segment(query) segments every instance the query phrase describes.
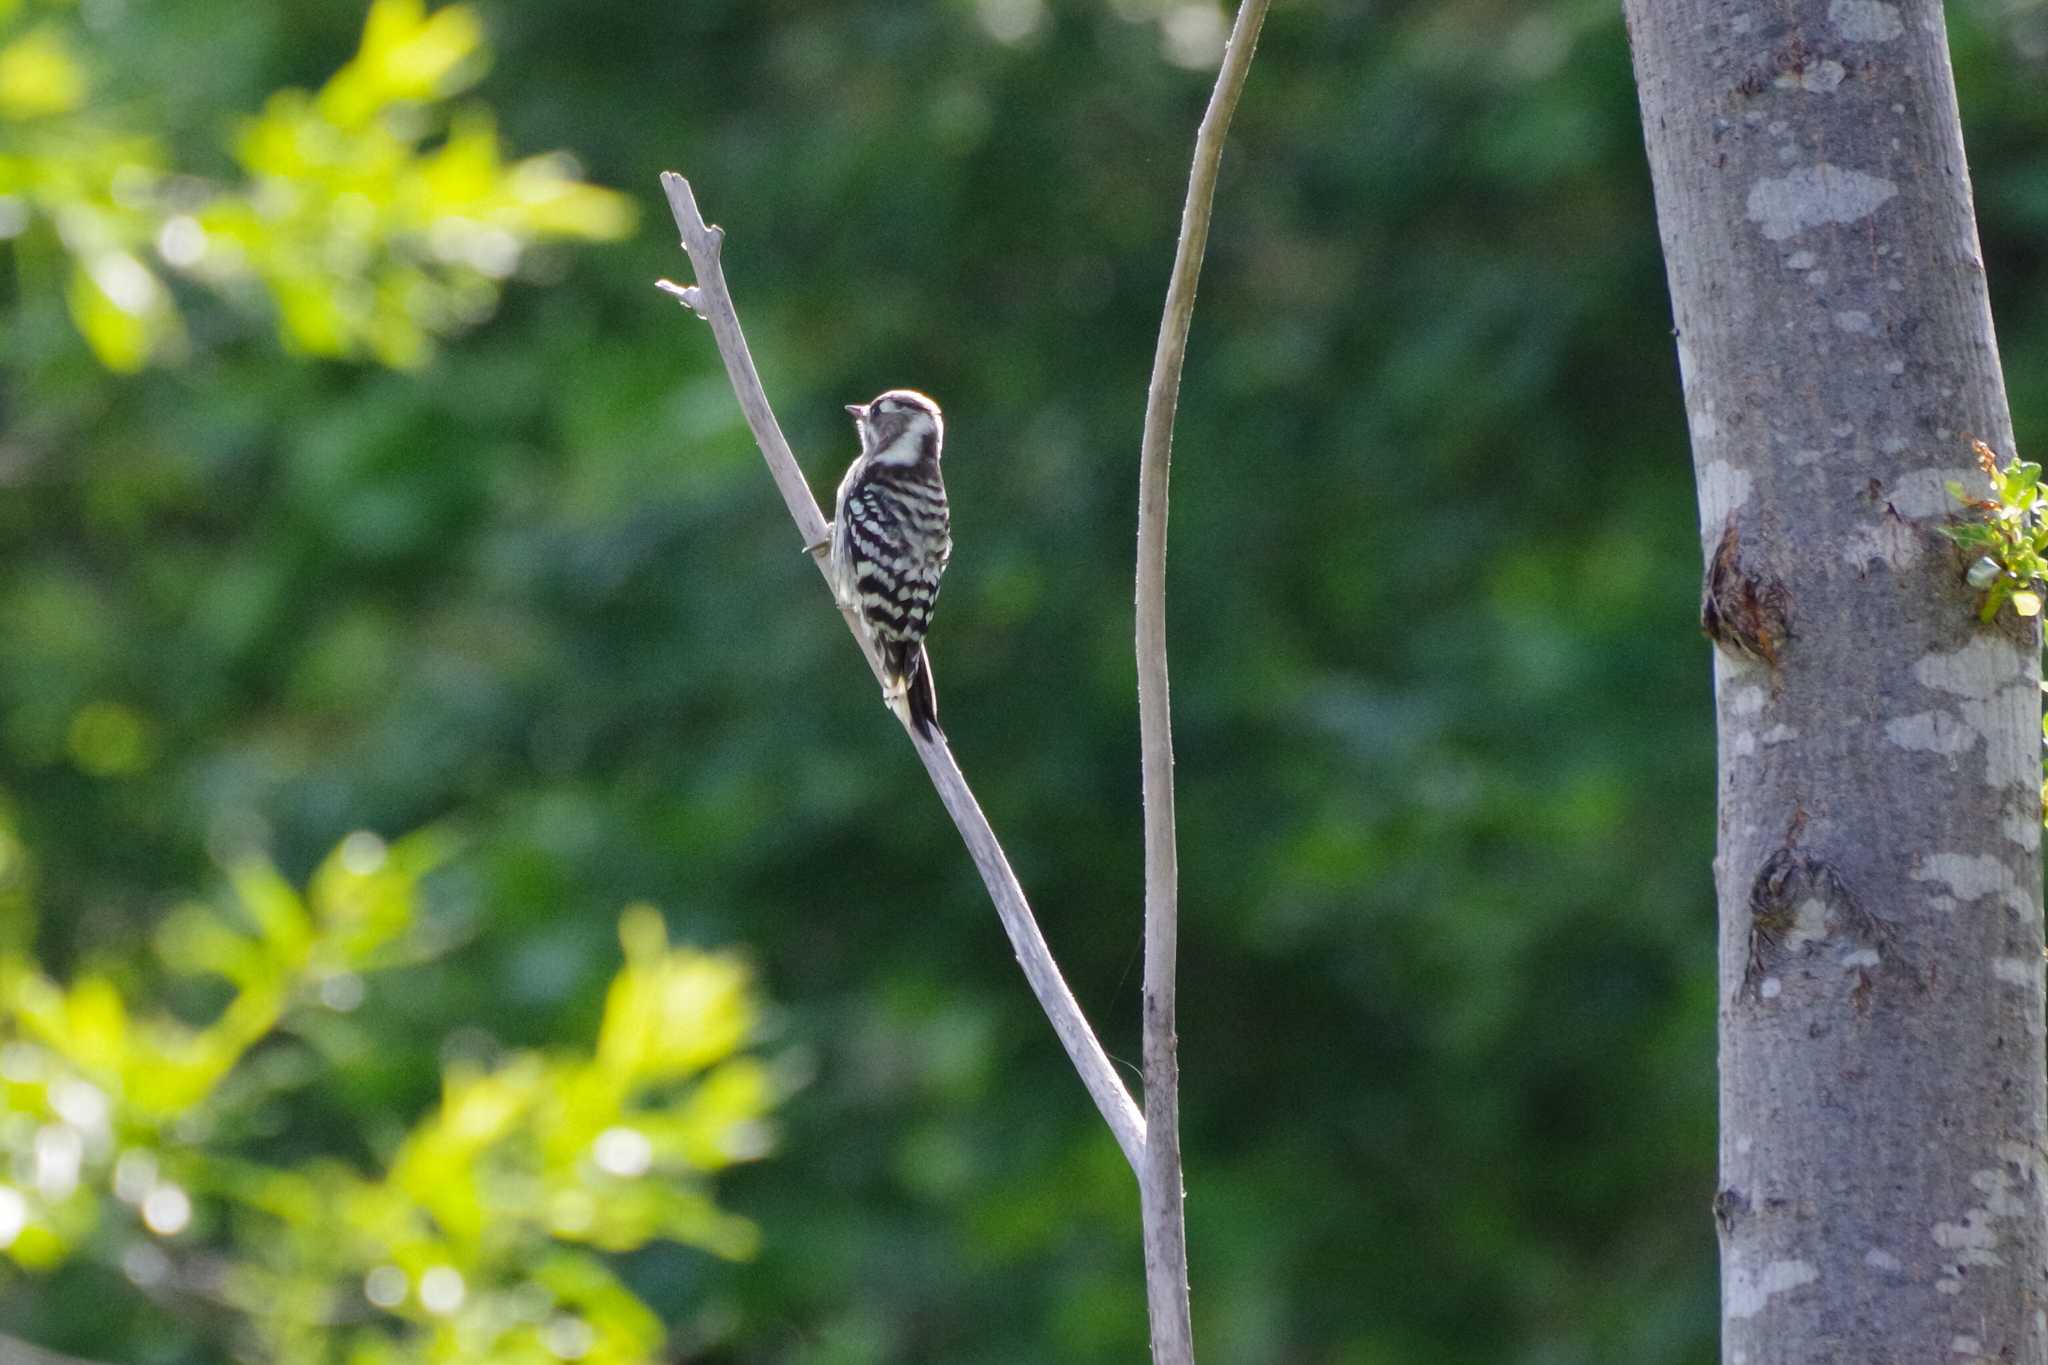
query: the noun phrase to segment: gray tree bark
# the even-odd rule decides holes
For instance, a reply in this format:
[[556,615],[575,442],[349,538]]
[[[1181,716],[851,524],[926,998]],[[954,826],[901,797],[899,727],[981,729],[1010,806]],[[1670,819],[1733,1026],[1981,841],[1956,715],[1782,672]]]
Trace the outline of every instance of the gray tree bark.
[[1625,0],[1667,266],[1698,487],[1719,730],[1720,1178],[1713,1209],[1722,1233],[1723,1359],[1728,1365],[2047,1362],[2039,633],[2010,615],[1980,626],[1957,553],[1934,533],[1950,510],[1944,480],[1983,488],[1967,444],[1972,435],[2011,455],[2010,419],[1993,337],[1940,6],[1932,0]]

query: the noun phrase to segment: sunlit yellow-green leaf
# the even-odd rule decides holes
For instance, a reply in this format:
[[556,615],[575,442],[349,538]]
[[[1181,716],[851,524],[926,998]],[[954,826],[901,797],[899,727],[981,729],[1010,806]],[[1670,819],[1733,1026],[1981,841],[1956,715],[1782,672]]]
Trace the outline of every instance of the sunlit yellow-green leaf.
[[73,761],[80,771],[92,777],[109,778],[128,776],[146,767],[154,753],[146,718],[132,708],[119,703],[104,701],[87,704],[75,713],[68,731],[68,747]]
[[313,935],[313,925],[299,894],[264,857],[244,856],[229,866],[228,875],[238,901],[263,940],[284,960],[295,966],[302,962]]
[[260,114],[241,122],[232,147],[237,160],[252,173],[275,177],[287,182],[305,171],[313,159],[307,142],[317,140],[323,128],[322,122],[312,116],[309,99],[303,91],[285,90],[268,97]]
[[36,970],[29,960],[14,954],[0,956],[0,1005],[28,1031],[48,1042],[63,1029],[64,994],[56,984]]
[[618,930],[621,943],[629,967],[657,968],[668,947],[666,923],[659,909],[645,902],[632,904],[622,912]]
[[127,1056],[129,1020],[126,1005],[117,987],[103,976],[87,976],[77,980],[66,995],[63,1019],[66,1035],[58,1044],[67,1056],[84,1068],[106,1074],[118,1074]]
[[295,349],[315,356],[340,357],[348,355],[353,328],[341,303],[346,291],[338,282],[301,274],[281,274],[272,276],[269,282],[279,310],[279,319],[287,343]]
[[138,371],[154,354],[170,349],[183,338],[168,292],[156,276],[131,253],[112,251],[74,263],[66,296],[73,320],[101,363],[118,372]]
[[22,120],[69,112],[83,104],[88,89],[84,71],[58,29],[41,26],[0,48],[0,119]]
[[276,971],[267,979],[246,984],[214,1022],[194,1036],[200,1059],[211,1065],[216,1061],[229,1064],[271,1031],[290,1002],[293,964],[279,961]]
[[172,1059],[152,1059],[153,1065],[133,1069],[126,1099],[133,1109],[135,1119],[154,1124],[170,1122],[188,1113],[212,1094],[225,1074],[239,1058],[240,1053],[221,1052],[200,1056],[185,1056]]
[[675,1119],[672,1135],[683,1158],[698,1169],[715,1170],[733,1162],[754,1159],[764,1154],[769,1136],[763,1118],[772,1101],[772,1086],[767,1069],[753,1057],[737,1057],[716,1067],[693,1089]]
[[739,1045],[753,1025],[746,968],[734,957],[662,948],[659,915],[647,907],[634,907],[621,922],[621,936],[629,960],[609,991],[598,1042],[598,1061],[618,1075],[636,1075],[652,1081],[681,1078],[726,1055]]
[[484,1232],[485,1210],[475,1171],[464,1153],[450,1144],[433,1144],[409,1149],[413,1158],[393,1174],[394,1185],[429,1214],[448,1237],[463,1245],[474,1245]]
[[485,54],[482,25],[475,11],[466,4],[451,4],[419,21],[420,6],[416,0],[378,0],[373,9],[407,10],[415,19],[408,32],[393,35],[396,40],[378,44],[373,55],[366,33],[364,60],[374,62],[379,72],[379,83],[389,98],[397,100],[427,100],[457,93],[482,75],[479,59]]
[[6,1249],[6,1254],[24,1270],[35,1271],[49,1270],[62,1263],[69,1253],[69,1248],[61,1237],[47,1223],[31,1222],[22,1228]]
[[368,15],[359,54],[331,78],[318,97],[321,114],[344,129],[366,122],[392,103],[442,98],[457,92],[481,76],[485,53],[481,23],[473,10],[456,3],[428,16],[423,0],[375,0]]
[[439,1123],[458,1145],[472,1149],[500,1140],[532,1106],[544,1077],[539,1059],[527,1054],[491,1072],[467,1075],[451,1071],[446,1087]]
[[759,1228],[749,1220],[723,1211],[706,1195],[688,1188],[664,1184],[656,1187],[660,1192],[661,1212],[657,1230],[664,1238],[701,1248],[726,1259],[748,1259],[757,1252],[760,1239]]
[[424,364],[432,354],[427,328],[420,325],[405,302],[407,296],[414,294],[413,283],[418,279],[417,272],[398,272],[380,284],[378,306],[363,329],[363,338],[371,354],[382,363],[394,369],[412,369]]
[[268,229],[252,203],[242,196],[230,195],[217,199],[199,211],[195,218],[208,240],[210,251],[223,243],[232,244],[239,252],[247,253],[261,245]]
[[213,974],[237,985],[255,981],[266,963],[257,943],[224,923],[218,911],[200,902],[185,902],[168,913],[156,929],[155,944],[159,957],[172,972],[190,976]]
[[533,1131],[544,1167],[553,1173],[575,1169],[585,1160],[597,1135],[617,1122],[632,1094],[630,1078],[622,1078],[606,1068],[579,1060],[558,1059],[550,1070],[550,1080],[534,1119]]
[[641,1360],[659,1349],[664,1335],[660,1320],[595,1257],[560,1249],[546,1257],[533,1273],[533,1279],[551,1292],[562,1305],[577,1310],[600,1331],[600,1341],[617,1360]]
[[631,233],[637,218],[637,205],[626,195],[576,180],[567,171],[560,156],[538,156],[519,161],[508,173],[508,188],[512,198],[520,207],[520,222],[527,231],[546,236],[576,237],[592,240],[616,240]]
[[487,110],[466,110],[456,120],[442,146],[425,159],[420,171],[432,213],[461,213],[488,199],[502,178],[496,127]]
[[513,1133],[531,1111],[539,1096],[546,1072],[539,1059],[528,1054],[492,1072],[451,1071],[445,1082],[440,1112],[416,1130],[401,1149],[392,1166],[390,1182],[431,1211],[449,1237],[471,1242],[482,1234],[485,1210],[478,1186],[477,1154]]
[[252,1046],[273,1028],[283,1002],[279,988],[242,990],[213,1025],[196,1031],[167,1018],[151,1019],[139,1025],[123,1080],[125,1098],[137,1117],[155,1124],[176,1119],[206,1099]]
[[369,831],[359,831],[346,837],[312,875],[306,896],[339,966],[364,966],[371,955],[404,934],[414,921],[419,878],[445,858],[450,841],[432,831],[389,845]]

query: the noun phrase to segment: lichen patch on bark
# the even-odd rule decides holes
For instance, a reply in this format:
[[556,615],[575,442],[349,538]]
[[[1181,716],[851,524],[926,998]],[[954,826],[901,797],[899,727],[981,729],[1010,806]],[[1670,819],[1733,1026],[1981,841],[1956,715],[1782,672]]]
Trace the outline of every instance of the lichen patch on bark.
[[1927,654],[1914,665],[1915,678],[1923,685],[1960,696],[1986,698],[2009,684],[2009,680],[2018,675],[2019,652],[2012,644],[1990,636],[1978,636],[1957,650]]
[[[1885,496],[1888,504],[1902,516],[1909,518],[1941,517],[1956,505],[1946,490],[1948,481],[1967,477],[1971,472],[1958,465],[1954,468],[1922,468],[1906,471],[1893,480]],[[1902,444],[1899,450],[1886,453],[1902,453],[1905,448]],[[1887,442],[1904,438],[1886,437]]]
[[1772,83],[1778,89],[1795,89],[1813,93],[1832,93],[1845,79],[1846,69],[1841,62],[1829,59],[1781,73]]
[[1726,1274],[1723,1289],[1725,1315],[1732,1318],[1750,1318],[1763,1311],[1773,1297],[1815,1282],[1819,1277],[1818,1269],[1811,1262],[1801,1259],[1784,1258],[1770,1261],[1755,1272],[1741,1265],[1730,1266]]
[[1911,876],[1917,881],[1941,883],[1949,888],[1950,895],[1936,895],[1929,900],[1935,908],[1950,911],[1994,895],[2024,920],[2032,915],[2032,899],[2005,861],[1993,855],[1946,852],[1926,855],[1912,871]]
[[[1696,477],[1703,526],[1722,525],[1750,499],[1753,483],[1752,475],[1746,470],[1725,460],[1715,460],[1698,469]],[[1695,423],[1713,420],[1709,409],[1704,407],[1690,419]]]
[[1992,964],[1994,977],[2009,985],[2031,988],[2037,987],[2043,968],[2043,959],[2038,954],[2031,958],[2011,957],[1995,959]]
[[1904,25],[1897,5],[1879,0],[1832,0],[1828,13],[1829,20],[1841,38],[1851,42],[1884,42],[1899,37],[1904,31]]
[[1731,681],[1727,686],[1727,709],[1733,717],[1749,717],[1759,715],[1768,703],[1768,689],[1760,685],[1744,685]]
[[2001,827],[2005,838],[2030,854],[2039,848],[2043,829],[2042,820],[2032,810],[2018,812],[2010,812],[2001,820]]
[[[1955,710],[1947,722],[1930,721],[1924,735],[1961,746],[1945,753],[1966,750],[1956,726],[1985,741],[1985,782],[1995,786],[2014,785],[2016,796],[2027,770],[2007,741],[2011,735],[2029,733],[2038,725],[2039,689],[2026,672],[2026,658],[2012,642],[1995,634],[1982,634],[1955,650],[1930,653],[1913,665],[1914,678],[1923,686],[1958,698]],[[1924,736],[1916,722],[1902,734],[1892,734],[1895,743]]]
[[1982,739],[1981,734],[1953,713],[1945,711],[1926,711],[1886,721],[1885,732],[1890,741],[1904,748],[1953,755],[1974,748]]
[[[2000,1243],[1995,1221],[2002,1216],[2013,1216],[2018,1208],[2009,1208],[2002,1212],[1988,1204],[1964,1210],[1959,1222],[1936,1222],[1931,1229],[1931,1236],[1936,1245],[1951,1254],[1953,1266],[2001,1266],[2006,1263],[1997,1250]],[[1994,1199],[2017,1205],[2018,1201],[2002,1190],[1994,1193]]]
[[1820,225],[1854,223],[1867,217],[1898,194],[1898,187],[1891,180],[1823,162],[1799,168],[1782,177],[1759,178],[1751,188],[1746,204],[1746,215],[1770,241],[1784,241],[1799,233]]

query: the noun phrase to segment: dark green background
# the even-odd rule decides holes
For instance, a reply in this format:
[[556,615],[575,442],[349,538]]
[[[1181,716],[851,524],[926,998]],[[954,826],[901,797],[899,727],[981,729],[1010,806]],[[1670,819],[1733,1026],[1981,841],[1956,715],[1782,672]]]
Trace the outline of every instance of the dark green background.
[[[1054,1],[1027,42],[995,42],[974,3],[480,3],[499,56],[481,90],[518,150],[564,147],[645,206],[637,239],[556,253],[559,281],[513,288],[496,318],[416,375],[285,359],[267,330],[195,301],[196,357],[134,380],[99,371],[48,292],[0,275],[0,784],[39,863],[40,952],[58,970],[127,948],[176,899],[217,879],[208,846],[258,830],[295,876],[350,830],[451,821],[469,840],[435,897],[465,944],[435,964],[369,982],[375,1057],[281,1124],[277,1152],[328,1150],[337,1131],[393,1135],[434,1099],[444,1039],[587,1037],[628,899],[660,903],[680,939],[746,945],[779,1009],[770,1049],[801,1074],[776,1155],[721,1186],[766,1232],[754,1264],[655,1250],[628,1265],[692,1359],[722,1362],[1131,1362],[1144,1357],[1135,1189],[1027,993],[960,845],[838,622],[742,426],[707,331],[650,286],[686,272],[655,179],[679,168],[728,235],[726,268],[772,398],[821,495],[854,449],[841,405],[908,383],[945,404],[957,547],[932,648],[948,733],[1109,1051],[1136,1058],[1140,862],[1131,612],[1136,457],[1146,378],[1206,73],[1172,66],[1147,8]],[[1668,309],[1623,28],[1613,0],[1331,0],[1275,7],[1227,153],[1176,437],[1169,611],[1180,797],[1183,1097],[1196,1332],[1207,1363],[1700,1365],[1715,1359],[1713,793],[1709,650],[1695,629],[1699,547]],[[2022,450],[2048,440],[2048,5],[1974,0],[1949,13],[1989,274]],[[233,119],[281,84],[318,85],[355,47],[358,5],[193,0],[129,8],[106,41],[134,65],[122,109],[210,171]],[[208,1359],[182,1323],[83,1268],[0,1286],[0,1326],[106,1360]],[[147,717],[155,761],[116,781],[68,765],[63,727],[100,699]]]

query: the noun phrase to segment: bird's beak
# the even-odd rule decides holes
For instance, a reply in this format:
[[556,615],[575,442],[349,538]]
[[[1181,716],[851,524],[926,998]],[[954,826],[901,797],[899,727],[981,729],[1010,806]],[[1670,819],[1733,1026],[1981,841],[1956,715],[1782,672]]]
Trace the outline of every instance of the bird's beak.
[[846,405],[846,412],[857,422],[864,422],[868,413],[868,406],[861,404]]

